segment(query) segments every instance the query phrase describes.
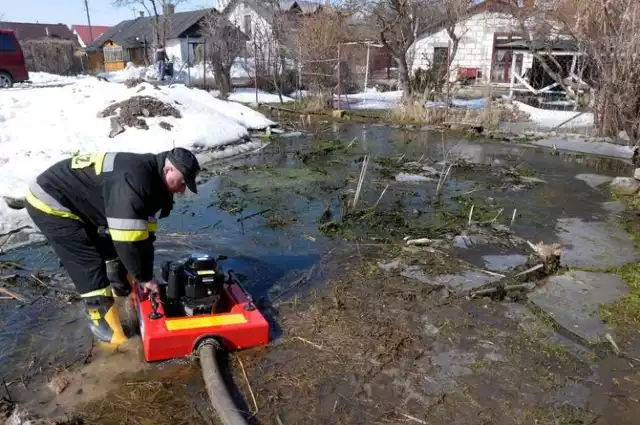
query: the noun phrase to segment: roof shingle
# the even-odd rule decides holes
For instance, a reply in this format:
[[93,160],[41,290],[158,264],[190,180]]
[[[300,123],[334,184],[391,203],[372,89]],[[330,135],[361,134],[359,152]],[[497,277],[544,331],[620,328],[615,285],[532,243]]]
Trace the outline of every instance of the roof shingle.
[[[88,46],[88,50],[95,50],[101,47],[105,42],[110,40],[125,48],[143,47],[145,43],[150,44],[154,43],[153,34],[153,16],[145,16],[130,20],[123,21],[104,33]],[[171,24],[166,39],[177,38],[183,33],[199,21],[207,16],[211,11],[215,11],[215,9],[203,9],[201,10],[174,13],[171,17]]]
[[29,23],[16,22],[0,21],[0,28],[5,29],[13,30],[16,37],[20,42],[31,40],[36,40],[50,37],[74,41],[77,45],[77,38],[73,33],[66,25],[62,24]]

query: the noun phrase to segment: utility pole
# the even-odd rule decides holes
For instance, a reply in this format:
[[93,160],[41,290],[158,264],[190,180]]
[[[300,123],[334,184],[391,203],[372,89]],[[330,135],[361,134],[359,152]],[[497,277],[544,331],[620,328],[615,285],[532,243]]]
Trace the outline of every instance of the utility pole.
[[91,23],[89,9],[88,4],[88,0],[84,0],[85,8],[87,16],[88,25],[89,29],[90,40],[90,44],[93,43],[94,40],[92,32],[92,28]]

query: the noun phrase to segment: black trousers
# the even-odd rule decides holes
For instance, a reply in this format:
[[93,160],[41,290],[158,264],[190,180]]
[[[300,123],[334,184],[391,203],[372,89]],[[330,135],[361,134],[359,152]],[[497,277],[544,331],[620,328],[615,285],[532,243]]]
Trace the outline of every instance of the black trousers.
[[110,280],[107,274],[105,262],[118,258],[115,249],[110,238],[99,235],[96,228],[74,219],[60,218],[44,213],[27,203],[26,207],[29,215],[46,238],[74,283],[77,290],[81,295],[96,290],[105,288],[110,285]]

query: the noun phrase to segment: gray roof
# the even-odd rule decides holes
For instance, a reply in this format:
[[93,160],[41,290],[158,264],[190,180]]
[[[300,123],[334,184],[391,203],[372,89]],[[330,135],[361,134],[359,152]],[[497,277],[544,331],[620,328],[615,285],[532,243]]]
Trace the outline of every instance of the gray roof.
[[[110,40],[125,48],[144,47],[144,43],[151,44],[154,42],[153,33],[153,16],[147,16],[121,22],[103,34],[87,47],[87,50],[95,50],[100,48],[105,42]],[[174,13],[171,17],[171,24],[167,35],[167,39],[178,38],[186,31],[205,17],[211,12],[218,13],[212,8],[200,10]]]
[[271,20],[276,13],[285,12],[290,12],[296,10],[296,6],[300,9],[303,14],[307,14],[314,13],[323,7],[322,3],[307,1],[285,0],[279,0],[277,4],[270,2],[266,2],[263,0],[231,0],[221,12],[228,17],[239,3],[243,3],[248,7],[254,10],[260,16],[267,20]]

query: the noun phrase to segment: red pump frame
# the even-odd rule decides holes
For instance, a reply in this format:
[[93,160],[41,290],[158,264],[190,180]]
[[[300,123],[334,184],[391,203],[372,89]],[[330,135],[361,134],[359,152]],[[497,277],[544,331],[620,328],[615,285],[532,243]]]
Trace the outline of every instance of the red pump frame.
[[149,317],[153,310],[151,300],[136,281],[131,299],[135,306],[138,317],[146,362],[151,362],[184,357],[189,355],[197,349],[199,342],[208,337],[215,337],[223,343],[228,350],[236,350],[268,344],[269,338],[269,329],[268,323],[240,284],[232,278],[229,282],[224,283],[222,295],[226,297],[231,307],[228,312],[180,318],[166,317],[163,305],[159,303],[157,311],[163,316],[155,320]]

